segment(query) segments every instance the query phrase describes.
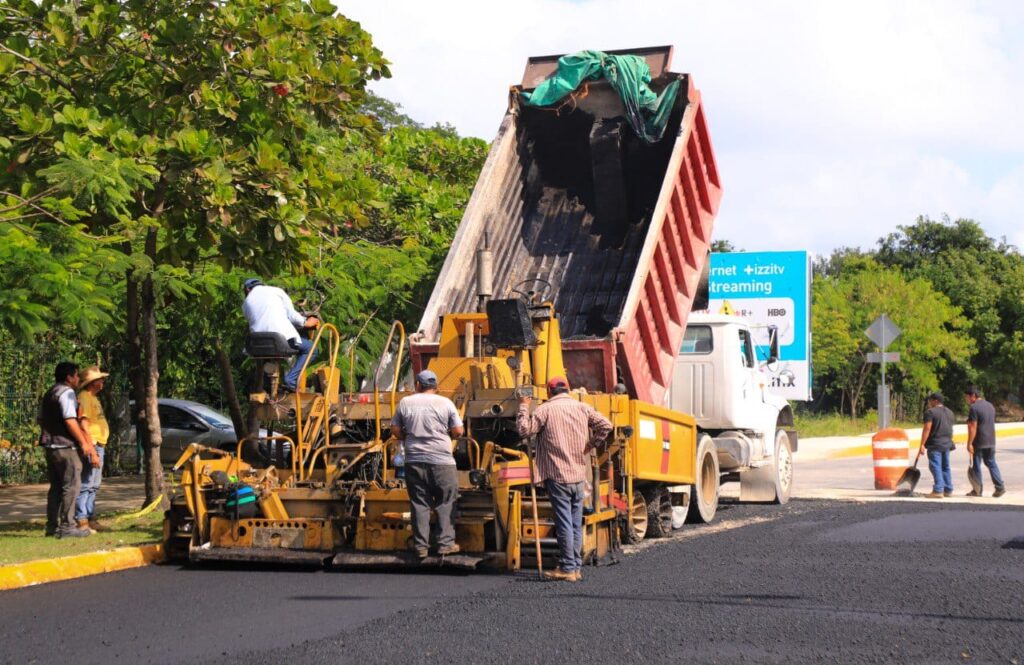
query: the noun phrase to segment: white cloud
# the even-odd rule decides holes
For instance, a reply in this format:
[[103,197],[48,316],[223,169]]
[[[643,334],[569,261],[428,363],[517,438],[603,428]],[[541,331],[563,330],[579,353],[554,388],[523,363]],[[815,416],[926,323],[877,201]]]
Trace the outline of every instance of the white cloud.
[[719,237],[756,239],[758,246],[742,241],[746,249],[803,247],[824,252],[840,244],[867,246],[898,224],[911,223],[917,214],[975,216],[990,234],[1024,241],[1016,223],[1024,185],[1024,43],[1016,37],[1024,26],[1024,5],[1014,2],[868,0],[852,3],[788,0],[779,2],[667,0],[639,3],[613,1],[521,0],[514,4],[464,1],[411,2],[354,0],[341,6],[344,14],[363,23],[393,63],[394,78],[374,86],[378,92],[402,104],[408,114],[423,122],[451,122],[462,132],[491,139],[505,109],[508,85],[519,82],[527,56],[580,50],[675,44],[674,70],[692,73],[702,91],[726,191],[719,222]]

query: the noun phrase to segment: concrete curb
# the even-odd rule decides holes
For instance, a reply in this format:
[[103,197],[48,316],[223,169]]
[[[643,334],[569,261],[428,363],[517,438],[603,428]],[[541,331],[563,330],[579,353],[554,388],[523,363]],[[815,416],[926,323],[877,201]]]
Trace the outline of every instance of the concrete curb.
[[163,560],[163,548],[161,544],[151,544],[134,547],[127,547],[104,551],[85,553],[71,556],[36,560],[0,566],[0,591],[129,569],[157,563]]
[[[825,459],[842,459],[872,455],[872,445],[869,438],[867,443],[857,445],[852,447],[836,449],[828,452]],[[1024,435],[1024,425],[997,429],[997,436],[1013,436]],[[906,430],[908,437],[908,448],[915,448],[920,439],[921,431],[917,430]],[[960,444],[966,444],[967,433],[954,433],[954,442]]]

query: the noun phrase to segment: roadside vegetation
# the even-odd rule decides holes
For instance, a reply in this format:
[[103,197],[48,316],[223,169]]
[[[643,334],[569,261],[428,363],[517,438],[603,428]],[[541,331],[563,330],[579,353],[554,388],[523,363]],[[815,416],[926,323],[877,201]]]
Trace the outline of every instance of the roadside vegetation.
[[[388,326],[396,318],[411,327],[417,322],[486,155],[486,141],[459,136],[450,126],[425,127],[367,89],[373,81],[390,76],[389,63],[370,35],[327,0],[235,0],[202,4],[183,0],[0,0],[0,217],[0,378],[0,483],[41,480],[43,461],[35,443],[34,409],[56,361],[65,358],[112,369],[107,410],[126,432],[128,420],[137,422],[146,477],[147,504],[163,491],[157,397],[180,397],[223,406],[245,390],[252,368],[242,353],[241,283],[249,275],[285,287],[303,309],[318,309],[354,346],[356,383],[380,352]],[[800,417],[810,430],[862,429],[878,383],[878,366],[864,362],[871,347],[862,330],[883,311],[904,330],[890,350],[902,353],[902,362],[888,366],[895,418],[916,423],[925,393],[941,388],[959,410],[962,387],[975,381],[1002,406],[1024,397],[1024,261],[1015,247],[987,236],[977,221],[920,219],[879,240],[875,250],[840,249],[815,263],[812,327],[815,400]],[[245,420],[233,413],[237,432],[245,432]],[[734,249],[728,240],[718,239],[716,250]]]
[[163,515],[161,511],[155,511],[136,519],[117,521],[117,515],[101,515],[99,520],[110,528],[85,538],[56,539],[44,535],[44,525],[39,522],[28,522],[0,524],[0,538],[4,545],[0,550],[0,565],[57,557],[61,557],[157,542],[161,540]]

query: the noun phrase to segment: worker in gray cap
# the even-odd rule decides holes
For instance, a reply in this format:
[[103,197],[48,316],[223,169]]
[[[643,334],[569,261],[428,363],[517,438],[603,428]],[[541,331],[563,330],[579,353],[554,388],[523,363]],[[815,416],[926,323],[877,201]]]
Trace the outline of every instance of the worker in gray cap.
[[455,541],[454,517],[453,512],[458,495],[458,477],[451,438],[463,435],[463,423],[453,402],[437,392],[438,378],[433,371],[425,370],[416,375],[416,394],[403,398],[398,405],[391,424],[391,435],[403,442],[405,458],[405,478],[411,505],[413,533],[411,547],[420,559],[428,557],[430,542],[430,518],[432,509],[437,515],[437,553],[442,556],[457,553],[459,548]]

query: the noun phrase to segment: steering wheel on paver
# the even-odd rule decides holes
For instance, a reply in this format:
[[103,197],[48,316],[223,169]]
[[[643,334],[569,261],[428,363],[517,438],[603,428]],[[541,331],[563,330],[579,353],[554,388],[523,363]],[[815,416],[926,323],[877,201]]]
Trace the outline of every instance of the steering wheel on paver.
[[[547,299],[547,297],[553,290],[551,283],[545,279],[539,278],[530,278],[517,283],[509,290],[513,293],[517,295],[529,305],[532,305],[535,298],[542,303]],[[541,291],[530,290],[524,291],[522,287],[539,283],[542,287]]]

